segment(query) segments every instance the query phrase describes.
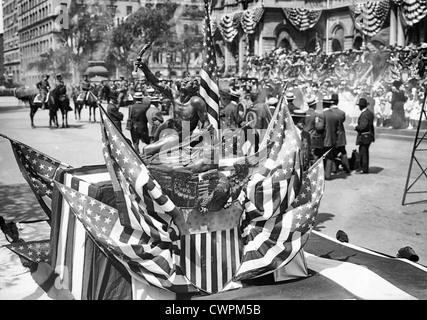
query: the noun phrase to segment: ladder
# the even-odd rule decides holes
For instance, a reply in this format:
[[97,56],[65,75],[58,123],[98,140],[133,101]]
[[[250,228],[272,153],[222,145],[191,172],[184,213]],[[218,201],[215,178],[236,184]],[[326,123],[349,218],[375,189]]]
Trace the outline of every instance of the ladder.
[[[424,140],[427,141],[427,127],[424,133],[421,132],[421,125],[423,120],[427,122],[427,110],[426,105],[427,87],[426,85],[424,92],[424,98],[423,105],[418,123],[413,147],[407,177],[402,201],[402,205],[410,204],[406,202],[406,196],[409,194],[414,194],[427,193],[427,190],[423,191],[410,191],[411,189],[420,178],[425,177],[427,180],[427,162],[422,164],[417,157],[418,152],[427,151],[427,149],[420,148],[420,145]],[[409,184],[411,178],[411,174],[412,168],[414,161],[418,165],[422,172]],[[411,203],[417,203],[427,201],[427,198],[424,200],[417,201]]]

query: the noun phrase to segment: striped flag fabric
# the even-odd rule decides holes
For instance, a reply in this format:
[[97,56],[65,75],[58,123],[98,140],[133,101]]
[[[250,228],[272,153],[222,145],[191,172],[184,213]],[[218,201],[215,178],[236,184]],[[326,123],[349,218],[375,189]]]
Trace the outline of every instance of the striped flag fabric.
[[180,250],[179,243],[180,235],[185,234],[186,225],[182,213],[162,190],[159,184],[152,177],[147,168],[123,135],[112,122],[101,105],[101,127],[104,157],[116,197],[118,220],[114,234],[110,234],[111,240],[116,244],[112,253],[124,265],[131,275],[143,279],[155,287],[179,293],[195,292],[199,291],[185,276],[180,266]]
[[200,72],[201,81],[200,88],[200,96],[205,100],[209,120],[216,132],[217,138],[219,134],[218,129],[220,128],[219,115],[219,104],[220,98],[217,73],[216,56],[212,36],[209,9],[209,0],[204,0],[206,13],[205,17],[204,32],[204,42],[203,61],[202,68]]
[[0,135],[11,142],[12,149],[21,172],[49,219],[51,219],[52,211],[51,207],[52,203],[53,181],[58,170],[62,168],[71,168],[71,166],[53,158],[23,143],[1,134]]
[[[50,268],[57,276],[53,288],[69,291],[75,300],[121,300],[174,299],[176,295],[165,290],[156,288],[131,276],[124,266],[111,254],[94,241],[83,225],[71,209],[69,204],[57,187],[54,187],[53,212],[51,231],[51,256]],[[96,203],[91,199],[96,199],[101,203],[112,207],[116,207],[114,192],[111,183],[109,174],[105,165],[96,165],[59,171],[56,181],[92,200],[88,203]]]
[[350,243],[343,243],[313,229],[304,248],[304,255],[309,271],[309,276],[291,281],[286,281],[274,284],[268,277],[262,277],[246,283],[245,287],[236,290],[232,290],[206,296],[195,296],[193,300],[228,300],[260,300],[395,300],[427,300],[427,267],[408,260],[385,255]]
[[240,233],[239,226],[234,228],[209,232],[203,232],[185,235],[181,239],[181,265],[188,278],[199,288],[208,293],[216,293],[221,291],[231,280],[240,265],[241,255]]
[[306,172],[302,173],[300,152],[301,141],[286,104],[282,102],[280,112],[273,117],[274,125],[266,135],[267,159],[253,174],[247,185],[244,203],[245,210],[242,222],[243,233],[242,231],[243,251],[241,265],[232,281],[246,280],[271,273],[290,262],[305,244],[312,228],[317,214],[318,205],[323,194],[323,162],[319,161]]

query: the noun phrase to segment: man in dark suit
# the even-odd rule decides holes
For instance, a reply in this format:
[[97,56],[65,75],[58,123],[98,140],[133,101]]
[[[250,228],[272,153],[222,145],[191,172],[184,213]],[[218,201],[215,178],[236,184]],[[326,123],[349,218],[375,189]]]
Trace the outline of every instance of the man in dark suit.
[[375,141],[374,120],[374,115],[368,108],[368,103],[366,99],[360,98],[358,103],[361,113],[358,119],[358,123],[355,129],[357,132],[356,145],[360,146],[359,147],[360,165],[362,171],[357,173],[362,173],[366,174],[369,173],[369,148],[371,143]]
[[323,99],[323,113],[325,121],[325,135],[323,153],[326,154],[325,159],[325,180],[330,180],[332,171],[333,164],[336,157],[336,149],[338,138],[339,117],[330,109],[332,102],[330,99]]
[[117,91],[114,90],[110,92],[110,102],[108,103],[106,111],[111,120],[116,126],[121,133],[122,131],[122,121],[124,117],[123,113],[119,111],[118,104],[118,95]]
[[135,102],[134,104],[129,106],[130,110],[130,117],[132,124],[130,131],[131,136],[132,144],[134,148],[139,155],[139,140],[146,144],[150,143],[148,128],[148,120],[146,115],[147,111],[150,106],[151,100],[147,97],[143,97],[142,92],[136,92],[134,96]]
[[344,126],[344,123],[346,119],[346,115],[344,111],[338,108],[339,97],[338,94],[332,94],[331,98],[332,104],[330,110],[338,116],[339,121],[338,126],[338,130],[337,134],[338,134],[336,149],[337,157],[341,163],[343,169],[346,173],[350,173],[350,167],[348,158],[346,150],[346,134]]
[[311,151],[310,158],[310,165],[314,164],[318,159],[322,156],[323,152],[325,133],[325,123],[324,114],[316,112],[317,104],[317,99],[313,96],[307,103],[309,108],[306,112],[305,124],[302,131],[306,131],[310,136],[310,147]]

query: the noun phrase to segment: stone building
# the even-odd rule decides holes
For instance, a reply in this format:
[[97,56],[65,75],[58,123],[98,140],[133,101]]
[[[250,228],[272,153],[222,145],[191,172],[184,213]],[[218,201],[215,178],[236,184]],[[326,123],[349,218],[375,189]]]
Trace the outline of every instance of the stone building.
[[241,70],[246,55],[261,55],[275,48],[284,48],[309,52],[314,52],[318,50],[329,53],[351,49],[358,49],[363,46],[372,47],[371,39],[381,32],[383,36],[383,41],[390,45],[398,45],[403,47],[409,44],[419,44],[426,41],[427,21],[426,23],[427,7],[425,1],[379,0],[368,1],[362,0],[307,0],[303,1],[291,0],[213,0],[211,12],[217,47],[217,57],[219,66],[222,62],[224,73],[234,73]]

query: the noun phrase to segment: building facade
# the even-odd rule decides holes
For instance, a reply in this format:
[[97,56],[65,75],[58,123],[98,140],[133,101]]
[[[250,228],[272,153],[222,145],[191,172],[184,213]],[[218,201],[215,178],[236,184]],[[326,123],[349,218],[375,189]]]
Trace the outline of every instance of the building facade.
[[3,32],[4,40],[3,52],[4,62],[4,72],[6,81],[15,83],[19,83],[21,79],[20,66],[20,61],[19,38],[18,33],[19,29],[18,24],[18,0],[2,0],[3,12],[3,24],[4,34]]
[[217,47],[217,54],[218,64],[223,63],[224,75],[237,73],[242,70],[245,55],[256,55],[261,56],[275,48],[284,48],[309,52],[314,52],[318,50],[329,53],[351,49],[358,49],[364,46],[373,48],[371,39],[381,32],[385,34],[384,41],[390,45],[404,46],[410,44],[419,44],[426,41],[427,27],[426,19],[427,7],[422,0],[413,0],[412,7],[407,3],[397,0],[372,0],[368,6],[365,0],[307,0],[303,1],[291,0],[213,0],[211,11]]

